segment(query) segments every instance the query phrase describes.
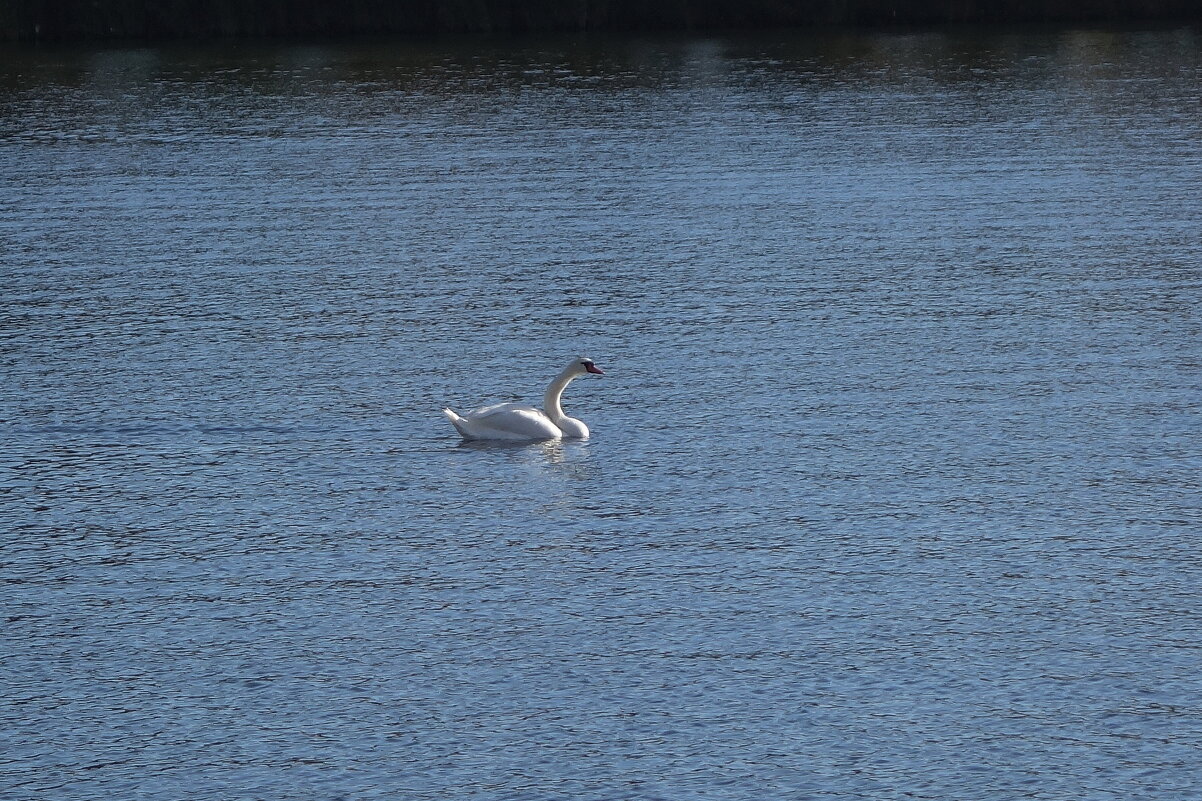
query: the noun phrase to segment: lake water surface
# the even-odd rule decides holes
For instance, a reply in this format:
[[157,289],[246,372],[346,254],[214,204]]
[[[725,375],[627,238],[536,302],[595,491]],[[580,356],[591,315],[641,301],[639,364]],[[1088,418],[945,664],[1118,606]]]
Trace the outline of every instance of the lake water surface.
[[[0,49],[0,664],[0,797],[6,799],[707,800],[1188,801],[1202,797],[1202,190],[1202,32],[1019,30],[698,38]],[[462,445],[438,409],[540,397],[547,380],[581,352],[608,372],[571,385],[564,406],[594,430],[589,440],[499,448]]]

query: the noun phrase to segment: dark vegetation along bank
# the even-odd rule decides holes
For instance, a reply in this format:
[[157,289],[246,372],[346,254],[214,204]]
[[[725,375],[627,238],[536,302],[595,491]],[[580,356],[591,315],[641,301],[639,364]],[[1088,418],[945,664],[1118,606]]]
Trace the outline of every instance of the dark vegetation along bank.
[[350,35],[363,34],[514,33],[541,31],[656,30],[784,26],[1034,22],[1123,22],[1202,19],[1202,0],[0,0],[0,39],[41,41],[100,38],[145,38]]

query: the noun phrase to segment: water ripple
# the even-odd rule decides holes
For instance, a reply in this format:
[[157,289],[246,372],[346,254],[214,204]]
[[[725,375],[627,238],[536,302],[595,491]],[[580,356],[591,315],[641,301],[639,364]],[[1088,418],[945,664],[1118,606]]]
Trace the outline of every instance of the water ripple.
[[[397,799],[1058,799],[1186,801],[1201,784],[1199,565],[1201,265],[1198,36],[1181,31],[964,31],[517,43],[185,46],[133,49],[12,49],[0,70],[0,236],[6,292],[0,304],[0,605],[4,619],[0,794],[12,798]],[[561,359],[586,351],[608,375],[573,385],[564,403],[594,430],[592,440],[515,446],[459,443],[438,408],[537,398]]]

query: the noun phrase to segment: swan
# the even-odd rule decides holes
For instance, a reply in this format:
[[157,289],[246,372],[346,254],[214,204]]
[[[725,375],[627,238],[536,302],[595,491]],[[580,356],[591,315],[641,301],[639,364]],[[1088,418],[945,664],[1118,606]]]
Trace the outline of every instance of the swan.
[[560,402],[561,397],[568,384],[577,377],[588,374],[604,375],[590,358],[579,357],[568,364],[546,389],[542,410],[530,405],[517,403],[504,403],[480,407],[460,416],[448,407],[441,410],[465,440],[543,440],[565,438],[589,438],[589,430],[585,422],[564,415]]

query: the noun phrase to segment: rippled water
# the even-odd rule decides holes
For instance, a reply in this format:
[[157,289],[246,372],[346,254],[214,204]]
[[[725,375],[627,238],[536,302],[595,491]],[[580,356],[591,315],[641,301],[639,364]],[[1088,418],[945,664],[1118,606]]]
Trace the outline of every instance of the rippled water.
[[[1202,789],[1202,635],[1198,607],[1202,450],[1202,60],[1198,30],[938,32],[742,38],[0,50],[0,504],[3,626],[0,797],[18,799],[941,799],[1197,799]],[[592,440],[502,448],[461,445],[437,409],[538,398],[565,360],[584,351],[608,372],[571,385],[564,406],[594,429]]]

